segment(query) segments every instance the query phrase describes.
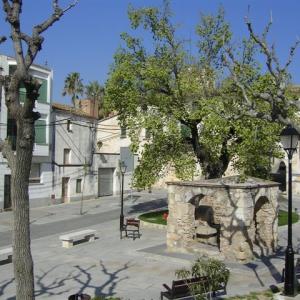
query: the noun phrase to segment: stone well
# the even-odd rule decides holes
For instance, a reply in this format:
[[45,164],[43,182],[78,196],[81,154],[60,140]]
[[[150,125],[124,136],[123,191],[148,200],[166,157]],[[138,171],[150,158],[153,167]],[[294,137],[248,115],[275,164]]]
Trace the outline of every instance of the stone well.
[[262,255],[271,255],[277,247],[277,228],[278,204],[277,200],[279,183],[249,177],[245,182],[239,184],[237,175],[218,179],[195,181],[168,182],[168,202],[169,212],[167,230],[167,243],[168,251],[191,252],[197,252],[201,255],[216,256],[220,258],[227,258],[239,261],[247,261],[253,258],[253,254]]

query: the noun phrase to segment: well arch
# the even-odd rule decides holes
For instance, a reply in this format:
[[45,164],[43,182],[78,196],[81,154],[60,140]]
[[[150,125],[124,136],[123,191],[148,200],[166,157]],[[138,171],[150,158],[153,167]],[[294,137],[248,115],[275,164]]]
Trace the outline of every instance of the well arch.
[[[202,206],[202,208],[206,206],[204,210],[204,215],[213,221],[203,220],[210,225],[216,225],[218,231],[217,238],[217,245],[210,253],[219,257],[226,257],[243,261],[248,260],[253,257],[254,253],[262,254],[258,249],[263,249],[263,254],[267,253],[273,253],[277,244],[277,221],[278,205],[277,200],[279,183],[252,178],[243,183],[238,183],[238,177],[233,176],[220,179],[187,182],[168,182],[168,197],[169,213],[167,229],[167,246],[169,251],[192,252],[197,252],[207,256],[207,246],[203,246],[203,241],[197,239],[197,232],[205,232],[197,230],[197,209]],[[263,215],[267,221],[263,224],[268,224],[267,229],[262,229]],[[214,233],[211,229],[207,231],[208,235]],[[266,212],[271,212],[268,217],[265,216]],[[257,224],[259,224],[260,228],[257,232]],[[207,244],[212,245],[209,241]],[[198,214],[203,214],[203,211]]]

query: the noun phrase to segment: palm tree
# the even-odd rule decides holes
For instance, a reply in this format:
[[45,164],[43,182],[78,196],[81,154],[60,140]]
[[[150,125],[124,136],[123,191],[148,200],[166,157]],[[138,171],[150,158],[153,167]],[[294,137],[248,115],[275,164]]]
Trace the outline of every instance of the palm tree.
[[79,95],[82,95],[84,91],[84,86],[80,77],[80,74],[77,72],[73,72],[68,74],[65,80],[65,83],[62,95],[64,96],[69,95],[71,96],[72,101],[74,108],[75,106],[75,100],[79,98]]
[[100,118],[104,116],[103,104],[104,88],[100,85],[98,81],[91,81],[93,82],[89,82],[89,84],[85,86],[85,92],[88,99],[93,100],[96,105],[97,102],[98,106],[98,115]]

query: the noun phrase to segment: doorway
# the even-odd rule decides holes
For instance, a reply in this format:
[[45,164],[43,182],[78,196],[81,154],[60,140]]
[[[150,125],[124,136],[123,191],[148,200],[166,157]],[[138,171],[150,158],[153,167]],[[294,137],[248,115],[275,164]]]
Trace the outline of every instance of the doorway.
[[99,168],[98,171],[98,197],[102,196],[106,196],[113,195],[113,180],[114,168]]
[[69,198],[69,182],[70,178],[68,177],[62,177],[62,202],[64,203],[68,202]]

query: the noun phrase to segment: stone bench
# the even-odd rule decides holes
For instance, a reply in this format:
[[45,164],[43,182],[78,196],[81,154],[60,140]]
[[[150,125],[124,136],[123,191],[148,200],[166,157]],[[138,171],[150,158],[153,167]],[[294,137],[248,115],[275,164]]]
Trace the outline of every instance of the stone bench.
[[87,241],[92,242],[95,240],[96,230],[88,229],[84,230],[82,230],[80,231],[67,233],[63,235],[62,234],[59,238],[62,242],[62,247],[67,248],[73,247],[73,242],[76,241]]
[[12,261],[12,247],[10,247],[6,248],[0,249],[0,264],[3,263],[7,263]]

